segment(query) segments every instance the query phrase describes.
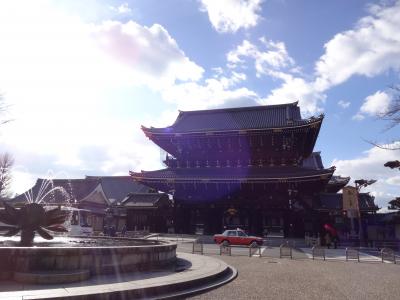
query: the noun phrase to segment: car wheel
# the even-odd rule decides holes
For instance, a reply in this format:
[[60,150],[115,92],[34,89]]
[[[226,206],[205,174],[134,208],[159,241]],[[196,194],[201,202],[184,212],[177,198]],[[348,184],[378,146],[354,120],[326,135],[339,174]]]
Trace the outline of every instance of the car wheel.
[[229,244],[229,241],[225,240],[222,242],[222,246],[226,247],[229,246],[230,242]]

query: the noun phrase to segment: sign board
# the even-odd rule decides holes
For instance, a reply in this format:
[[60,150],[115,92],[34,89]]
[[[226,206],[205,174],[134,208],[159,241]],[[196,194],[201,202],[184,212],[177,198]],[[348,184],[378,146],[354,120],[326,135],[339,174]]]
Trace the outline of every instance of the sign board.
[[358,218],[359,214],[358,210],[356,209],[347,209],[347,217],[350,218]]
[[[359,208],[358,193],[356,188],[351,186],[349,186],[343,188],[343,192],[342,196],[343,202],[343,210],[350,211],[355,211],[355,213],[358,217],[359,212]],[[354,213],[349,213],[353,216]]]

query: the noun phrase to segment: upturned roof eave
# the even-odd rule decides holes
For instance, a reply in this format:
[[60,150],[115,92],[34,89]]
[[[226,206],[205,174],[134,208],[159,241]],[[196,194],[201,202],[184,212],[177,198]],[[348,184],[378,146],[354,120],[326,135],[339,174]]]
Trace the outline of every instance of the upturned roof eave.
[[310,119],[302,119],[307,122],[303,124],[283,126],[268,127],[258,128],[235,128],[220,130],[216,130],[202,129],[186,131],[175,131],[174,127],[173,125],[168,127],[158,128],[141,126],[142,131],[146,134],[157,135],[188,135],[195,134],[218,133],[224,134],[229,133],[234,133],[246,131],[251,132],[274,130],[280,129],[281,130],[286,130],[303,128],[312,126],[319,123],[319,127],[320,126],[325,115],[321,115],[321,116],[309,118]]
[[294,107],[298,106],[298,101],[294,101],[294,102],[269,105],[265,105],[245,106],[241,107],[221,108],[213,109],[193,110],[186,111],[184,110],[179,110],[179,116],[186,114],[194,114],[205,113],[223,111],[223,112],[234,111],[252,110],[267,109],[271,109],[279,107],[296,106]]
[[233,176],[229,177],[219,176],[208,176],[186,177],[172,177],[152,176],[154,171],[141,171],[141,173],[134,172],[130,172],[132,178],[139,181],[143,180],[154,181],[163,181],[167,182],[171,181],[178,182],[191,182],[195,181],[206,182],[226,182],[230,181],[245,182],[258,182],[262,181],[277,182],[281,182],[297,180],[301,180],[322,179],[329,180],[333,174],[336,168],[332,167],[331,168],[322,170],[321,169],[319,173],[315,174],[299,176],[290,176],[290,174],[285,174],[285,176],[269,177],[264,177],[260,176],[254,177],[237,177]]

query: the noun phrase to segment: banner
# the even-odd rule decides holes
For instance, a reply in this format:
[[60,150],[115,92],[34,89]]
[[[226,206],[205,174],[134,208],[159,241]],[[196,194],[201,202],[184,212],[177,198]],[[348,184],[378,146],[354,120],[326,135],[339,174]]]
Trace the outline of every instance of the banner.
[[351,186],[348,186],[343,188],[343,192],[342,196],[343,200],[343,210],[347,211],[349,217],[358,217],[359,213],[359,208],[358,193],[356,188]]

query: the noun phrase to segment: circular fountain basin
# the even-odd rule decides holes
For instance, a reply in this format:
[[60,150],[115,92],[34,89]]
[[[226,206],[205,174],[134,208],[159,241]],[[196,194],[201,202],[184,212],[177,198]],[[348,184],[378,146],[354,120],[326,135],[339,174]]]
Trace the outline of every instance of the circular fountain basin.
[[0,241],[0,258],[0,278],[32,283],[64,283],[84,280],[93,275],[98,275],[102,274],[132,272],[146,270],[167,268],[176,262],[176,244],[171,242],[140,239],[96,237],[63,237],[48,241],[37,241],[33,247],[17,247],[13,241]]

